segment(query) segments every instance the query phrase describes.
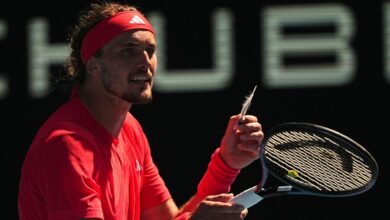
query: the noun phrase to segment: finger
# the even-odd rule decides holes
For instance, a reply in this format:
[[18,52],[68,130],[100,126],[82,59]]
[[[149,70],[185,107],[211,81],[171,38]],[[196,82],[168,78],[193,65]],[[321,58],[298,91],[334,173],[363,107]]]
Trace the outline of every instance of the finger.
[[205,200],[210,201],[226,202],[233,198],[233,194],[231,193],[224,193],[216,195],[211,195],[206,197]]
[[209,207],[212,207],[213,211],[213,212],[224,213],[235,213],[240,214],[244,209],[245,208],[240,205],[227,202],[233,198],[233,194],[229,193],[230,194],[225,194],[211,195],[206,197],[199,205],[201,209]]
[[213,212],[218,213],[232,214],[236,214],[241,215],[241,214],[244,209],[245,208],[240,205],[236,204],[219,202],[205,201],[200,204],[200,207],[203,208],[208,207],[212,207],[213,211]]
[[262,130],[262,127],[260,123],[256,122],[251,122],[253,123],[242,124],[238,125],[240,126],[238,127],[241,132],[249,132],[258,131]]
[[240,122],[240,124],[243,124],[253,122],[257,122],[258,120],[258,118],[256,116],[252,115],[246,115],[243,117],[241,117]]
[[235,131],[236,131],[237,127],[238,123],[239,125],[240,115],[234,115],[230,117],[228,125],[226,130],[226,134],[229,134]]
[[261,131],[256,131],[258,132],[245,133],[241,133],[239,137],[240,141],[245,142],[256,144],[261,144],[262,141],[264,137],[264,133]]
[[243,219],[247,216],[248,212],[248,209],[244,209],[241,213],[241,219]]

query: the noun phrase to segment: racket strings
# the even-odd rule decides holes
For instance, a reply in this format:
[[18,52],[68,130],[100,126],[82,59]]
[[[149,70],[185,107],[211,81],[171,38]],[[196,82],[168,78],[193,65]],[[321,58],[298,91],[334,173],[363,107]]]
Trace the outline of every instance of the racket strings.
[[[310,178],[310,176],[299,174],[299,177],[295,179],[299,181],[301,181],[300,182],[310,186],[310,188],[315,188],[315,190],[321,191],[325,189],[327,190],[331,190],[330,188],[328,189],[326,185],[323,185],[321,181],[318,181],[314,178]],[[270,163],[268,166],[274,171],[282,175],[284,175],[289,172],[288,171],[289,169],[288,170],[289,165],[283,162],[285,161],[281,160],[277,159],[279,158],[268,157],[268,159]],[[295,169],[297,172],[302,173],[302,171],[300,170]]]
[[372,177],[370,166],[366,164],[363,158],[359,155],[339,146],[338,141],[326,136],[320,137],[322,135],[305,131],[286,131],[280,133],[274,134],[268,141],[266,148],[266,154],[267,158],[274,168],[278,167],[278,172],[286,173],[291,169],[295,170],[300,174],[295,179],[320,191],[328,191],[333,192],[354,190],[365,186],[371,181]]
[[[345,174],[350,174],[354,170],[360,171],[356,168],[353,169],[353,161],[352,154],[346,152],[342,147],[341,149],[337,143],[335,148],[335,142],[332,141],[332,143],[326,142],[319,143],[319,146],[323,149],[318,148],[318,146],[312,149],[319,149],[319,151],[309,152],[307,156],[316,155],[320,155],[320,161],[317,160],[315,164],[319,166],[321,162],[324,162],[325,167],[323,166],[317,167],[321,174],[326,174],[325,177],[329,178],[334,181],[338,186],[344,186],[338,182],[339,177]],[[305,141],[303,144],[307,146],[312,146],[318,144],[312,141]],[[328,171],[329,171],[328,167],[332,169],[334,165],[339,165],[331,172],[338,175],[335,176],[329,175]],[[351,178],[357,180],[358,183],[361,178],[353,178],[357,175],[350,175],[346,178]],[[359,186],[353,185],[348,185],[354,189]],[[369,177],[363,184],[363,185],[367,183],[370,179]],[[339,163],[334,163],[335,158]],[[345,191],[349,188],[344,188]],[[344,182],[347,184],[350,182]]]
[[[324,169],[320,167],[313,169],[312,165],[314,161],[313,160],[309,161],[304,157],[301,159],[293,159],[285,157],[284,158],[278,157],[269,157],[269,160],[275,164],[279,168],[283,168],[278,171],[281,175],[288,173],[288,170],[295,170],[299,174],[297,178],[296,176],[294,180],[298,180],[311,187],[311,188],[315,188],[320,191],[334,191],[334,187],[328,183],[324,183],[323,177],[324,175]],[[291,164],[295,164],[292,168]],[[335,178],[329,177],[333,180]]]
[[[365,185],[368,182],[362,182],[358,179],[354,179],[361,184],[357,184],[354,182],[355,184],[350,184],[351,181],[345,181],[339,177],[344,173],[334,171],[330,174],[327,169],[329,169],[329,164],[323,164],[327,166],[321,166],[312,167],[313,160],[304,160],[306,159],[299,160],[295,160],[288,159],[291,161],[288,163],[284,163],[278,158],[272,158],[271,156],[270,161],[280,167],[284,167],[283,171],[278,172],[286,174],[289,170],[293,169],[299,173],[299,180],[321,191],[343,191],[352,190]],[[292,169],[290,163],[295,163]],[[318,161],[318,163],[322,163],[324,161]]]

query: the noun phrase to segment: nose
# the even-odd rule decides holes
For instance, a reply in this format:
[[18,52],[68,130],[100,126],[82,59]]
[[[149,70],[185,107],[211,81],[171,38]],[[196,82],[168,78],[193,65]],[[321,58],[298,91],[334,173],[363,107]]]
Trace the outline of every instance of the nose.
[[149,54],[148,54],[146,50],[144,50],[139,61],[139,67],[145,69],[149,69],[151,66],[151,58]]

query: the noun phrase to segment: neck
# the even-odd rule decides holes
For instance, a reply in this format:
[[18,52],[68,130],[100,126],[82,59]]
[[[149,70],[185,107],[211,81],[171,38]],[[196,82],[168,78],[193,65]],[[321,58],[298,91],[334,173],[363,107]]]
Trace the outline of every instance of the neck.
[[127,114],[131,107],[131,103],[126,102],[102,90],[97,90],[92,88],[88,88],[88,86],[81,86],[78,93],[81,101],[85,104],[87,108],[98,122],[111,134],[115,137],[118,137],[123,125],[125,119]]

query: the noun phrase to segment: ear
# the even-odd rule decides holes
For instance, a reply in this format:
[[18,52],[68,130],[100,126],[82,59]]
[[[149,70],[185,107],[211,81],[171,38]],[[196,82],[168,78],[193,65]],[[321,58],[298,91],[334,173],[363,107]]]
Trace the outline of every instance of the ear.
[[97,58],[93,56],[87,61],[86,66],[86,72],[90,74],[95,75],[99,73],[100,71],[100,64]]

